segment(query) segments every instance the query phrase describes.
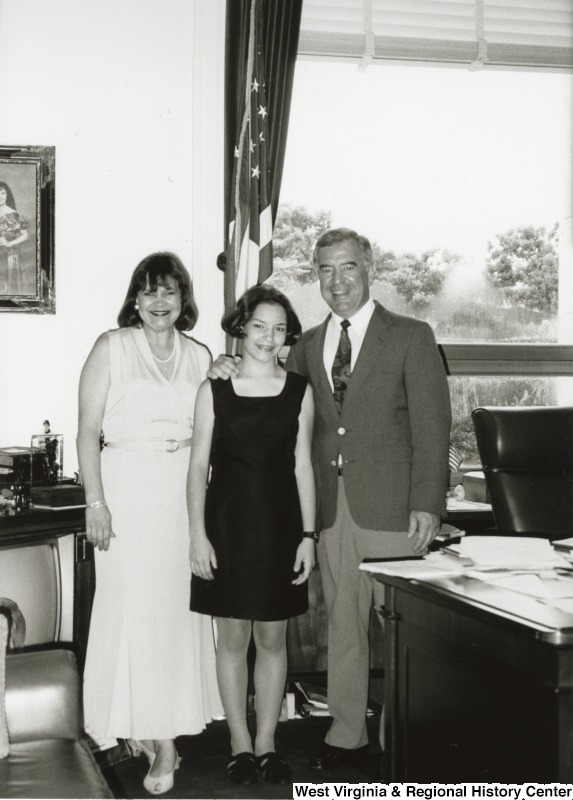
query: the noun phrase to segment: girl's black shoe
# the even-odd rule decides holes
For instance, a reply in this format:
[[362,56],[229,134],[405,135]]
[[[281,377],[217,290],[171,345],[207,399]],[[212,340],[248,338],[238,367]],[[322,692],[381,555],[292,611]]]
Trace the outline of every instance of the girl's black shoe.
[[292,782],[292,773],[289,766],[277,752],[271,751],[257,757],[256,762],[257,767],[264,781],[277,784],[284,784]]
[[238,784],[251,784],[257,782],[258,775],[255,763],[255,757],[253,753],[247,752],[243,752],[231,757],[227,765],[227,774],[229,780]]

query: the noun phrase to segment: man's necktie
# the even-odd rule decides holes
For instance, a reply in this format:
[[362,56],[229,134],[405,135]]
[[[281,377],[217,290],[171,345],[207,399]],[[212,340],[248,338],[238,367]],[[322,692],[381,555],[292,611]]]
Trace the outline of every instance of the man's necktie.
[[345,393],[351,374],[351,344],[348,332],[348,328],[351,323],[345,319],[341,323],[341,330],[339,343],[332,367],[332,375],[334,390],[334,399],[339,414],[340,414]]

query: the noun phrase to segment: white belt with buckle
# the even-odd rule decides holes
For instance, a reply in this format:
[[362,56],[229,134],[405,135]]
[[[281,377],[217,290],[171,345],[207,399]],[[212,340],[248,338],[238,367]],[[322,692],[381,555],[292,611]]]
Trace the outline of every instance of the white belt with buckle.
[[123,440],[111,442],[105,442],[104,447],[117,448],[128,450],[142,450],[151,451],[174,452],[182,448],[191,446],[191,438],[181,440],[173,439],[141,439]]

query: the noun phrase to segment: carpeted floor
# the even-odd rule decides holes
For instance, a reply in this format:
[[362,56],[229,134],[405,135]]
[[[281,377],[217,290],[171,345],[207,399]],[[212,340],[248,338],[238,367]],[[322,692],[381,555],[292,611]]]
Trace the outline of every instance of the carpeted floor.
[[[199,736],[177,738],[178,753],[182,756],[181,768],[177,771],[174,789],[162,796],[166,798],[199,798],[203,800],[223,798],[258,798],[265,800],[275,798],[293,798],[292,785],[277,786],[260,781],[256,784],[243,787],[226,781],[226,764],[229,757],[228,732],[225,720],[211,723]],[[371,754],[356,765],[346,765],[329,772],[308,768],[308,759],[322,741],[330,723],[330,717],[310,717],[305,719],[296,719],[278,723],[276,746],[291,766],[295,782],[329,783],[333,782],[356,783],[381,781],[381,754],[377,739],[379,719],[375,716],[368,721],[371,746]],[[106,778],[116,798],[135,798],[150,797],[141,784],[149,766],[145,758],[127,758],[125,751],[120,751],[119,756],[122,760],[107,766],[101,762]]]

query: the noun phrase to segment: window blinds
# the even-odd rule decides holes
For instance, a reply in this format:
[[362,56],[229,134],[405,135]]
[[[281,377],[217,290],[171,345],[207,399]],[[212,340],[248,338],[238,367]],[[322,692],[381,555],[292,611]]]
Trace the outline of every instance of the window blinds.
[[472,69],[501,67],[573,70],[573,0],[304,0],[299,43],[299,56],[357,60],[364,63],[402,61],[465,65]]

